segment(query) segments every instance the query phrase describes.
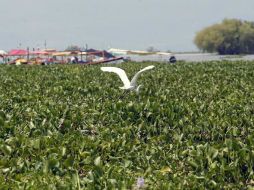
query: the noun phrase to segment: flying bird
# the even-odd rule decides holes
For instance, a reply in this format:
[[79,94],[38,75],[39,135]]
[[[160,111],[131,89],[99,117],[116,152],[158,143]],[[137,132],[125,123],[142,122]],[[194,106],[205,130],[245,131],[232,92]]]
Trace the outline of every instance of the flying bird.
[[134,90],[138,93],[141,86],[142,85],[137,86],[137,80],[141,73],[148,70],[152,69],[156,66],[150,65],[152,66],[148,66],[141,70],[137,72],[134,76],[131,81],[128,78],[125,71],[123,69],[115,67],[101,67],[101,70],[105,72],[111,72],[115,73],[119,76],[122,81],[124,85],[125,86],[120,87],[120,89],[128,90],[130,91]]

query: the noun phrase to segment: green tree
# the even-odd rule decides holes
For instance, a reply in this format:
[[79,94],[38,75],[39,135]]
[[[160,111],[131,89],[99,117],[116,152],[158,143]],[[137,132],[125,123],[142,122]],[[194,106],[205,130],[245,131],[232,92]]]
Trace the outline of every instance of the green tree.
[[240,43],[241,41],[240,45],[241,49],[245,52],[248,52],[253,53],[254,51],[254,24],[252,23],[253,24],[248,23],[244,23],[242,27],[241,28],[241,33],[242,35],[240,37]]
[[82,48],[76,45],[72,45],[68,46],[65,50],[66,51],[78,51],[82,50]]
[[195,43],[199,49],[205,52],[217,52],[220,54],[229,54],[254,53],[254,26],[253,22],[243,21],[235,19],[225,19],[222,23],[213,25],[206,28],[198,32],[194,40]]

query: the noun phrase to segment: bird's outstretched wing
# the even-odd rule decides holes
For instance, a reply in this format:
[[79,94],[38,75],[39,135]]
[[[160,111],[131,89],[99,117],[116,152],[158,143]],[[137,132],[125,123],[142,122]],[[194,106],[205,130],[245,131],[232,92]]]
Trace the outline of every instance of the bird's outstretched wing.
[[124,87],[128,87],[130,86],[130,82],[124,70],[121,69],[116,67],[101,67],[101,70],[105,72],[111,72],[115,73],[119,76],[122,81],[124,85]]
[[153,69],[155,66],[151,65],[149,66],[148,66],[136,73],[132,79],[130,83],[131,86],[135,86],[136,84],[136,82],[138,78],[141,73],[147,70]]

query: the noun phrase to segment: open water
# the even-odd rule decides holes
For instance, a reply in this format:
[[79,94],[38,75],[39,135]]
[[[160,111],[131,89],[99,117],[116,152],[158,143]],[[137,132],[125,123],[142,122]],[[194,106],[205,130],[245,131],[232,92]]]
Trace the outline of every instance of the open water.
[[[210,61],[214,61],[233,60],[231,61],[237,60],[241,60],[245,61],[250,60],[254,60],[254,55],[223,55],[204,53],[182,53],[180,54],[171,54],[174,55],[176,57],[177,61],[181,61],[180,60],[188,62],[197,62]],[[135,61],[151,61],[168,62],[170,56],[160,55],[147,55],[143,56],[139,55],[126,55],[125,58],[128,57],[132,60]]]

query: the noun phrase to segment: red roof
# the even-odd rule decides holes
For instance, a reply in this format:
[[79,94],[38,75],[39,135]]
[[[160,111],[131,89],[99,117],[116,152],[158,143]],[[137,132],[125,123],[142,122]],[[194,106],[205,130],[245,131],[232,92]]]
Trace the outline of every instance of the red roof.
[[19,49],[15,49],[8,52],[9,57],[10,56],[23,56],[28,54],[28,51],[27,50]]

